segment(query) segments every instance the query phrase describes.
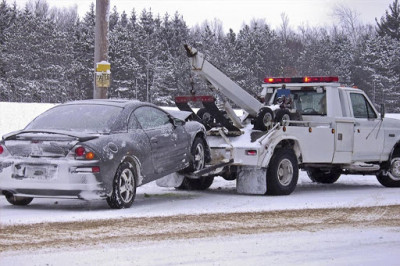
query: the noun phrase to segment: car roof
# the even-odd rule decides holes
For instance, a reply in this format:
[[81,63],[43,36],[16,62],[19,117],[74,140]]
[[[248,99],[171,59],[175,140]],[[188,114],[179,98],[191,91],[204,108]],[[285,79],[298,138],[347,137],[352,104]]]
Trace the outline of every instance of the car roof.
[[120,99],[91,99],[87,100],[83,100],[68,102],[63,105],[79,105],[83,104],[94,105],[103,105],[114,106],[123,108],[128,107],[132,107],[139,106],[145,104],[145,103],[138,100]]

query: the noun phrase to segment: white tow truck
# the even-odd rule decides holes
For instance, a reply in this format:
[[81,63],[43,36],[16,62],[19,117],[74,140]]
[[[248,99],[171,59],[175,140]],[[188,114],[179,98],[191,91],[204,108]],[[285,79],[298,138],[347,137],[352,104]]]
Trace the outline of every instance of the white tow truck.
[[[364,92],[360,89],[341,86],[336,77],[266,78],[263,85],[263,103],[252,96],[206,60],[203,54],[189,46],[185,46],[193,72],[199,74],[212,85],[215,92],[229,99],[244,110],[244,115],[238,118],[227,101],[217,107],[214,96],[184,96],[175,98],[177,105],[181,110],[192,111],[189,102],[201,101],[205,108],[199,110],[197,119],[204,122],[209,130],[207,138],[210,154],[208,154],[209,161],[205,168],[190,175],[176,174],[165,177],[158,184],[164,186],[204,189],[210,186],[214,177],[218,175],[228,180],[236,180],[237,192],[249,194],[287,195],[293,192],[297,184],[299,169],[306,170],[311,180],[321,183],[334,183],[343,174],[376,175],[380,183],[387,187],[400,187],[400,121],[385,117],[383,105],[380,115]],[[185,180],[198,180],[198,187],[185,187]]]

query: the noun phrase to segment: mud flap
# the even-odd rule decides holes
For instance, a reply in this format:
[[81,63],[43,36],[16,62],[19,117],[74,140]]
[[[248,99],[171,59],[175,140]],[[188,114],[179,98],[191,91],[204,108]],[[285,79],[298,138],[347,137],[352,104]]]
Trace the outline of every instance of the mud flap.
[[240,167],[238,170],[238,174],[236,188],[237,186],[237,192],[243,194],[265,194],[267,190],[266,175],[267,169],[263,168],[247,167]]
[[184,176],[177,173],[172,173],[157,180],[156,183],[158,186],[163,187],[179,187],[182,183],[184,179]]

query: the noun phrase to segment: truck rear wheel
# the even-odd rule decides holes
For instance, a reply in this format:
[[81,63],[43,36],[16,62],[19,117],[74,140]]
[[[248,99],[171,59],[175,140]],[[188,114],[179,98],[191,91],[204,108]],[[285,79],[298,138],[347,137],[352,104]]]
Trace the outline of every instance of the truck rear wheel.
[[382,172],[376,175],[378,180],[383,186],[388,187],[400,187],[400,157],[396,157],[391,160],[389,169],[386,173]]
[[271,159],[267,172],[267,195],[288,195],[292,193],[295,189],[297,184],[298,178],[298,164],[296,156],[292,149],[278,149],[274,154]]
[[339,178],[342,172],[333,170],[328,170],[324,171],[319,169],[314,168],[312,169],[307,170],[307,174],[312,181],[318,183],[328,184],[332,184],[336,182]]

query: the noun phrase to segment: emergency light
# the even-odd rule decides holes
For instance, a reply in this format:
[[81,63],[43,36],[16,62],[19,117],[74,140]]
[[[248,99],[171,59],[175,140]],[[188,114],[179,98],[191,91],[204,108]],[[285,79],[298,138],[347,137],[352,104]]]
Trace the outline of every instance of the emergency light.
[[336,76],[324,77],[323,76],[317,77],[311,77],[305,76],[307,77],[296,77],[292,78],[280,77],[268,77],[264,79],[265,84],[266,83],[272,84],[287,83],[320,83],[322,82],[327,83],[338,82],[339,80],[340,79]]

